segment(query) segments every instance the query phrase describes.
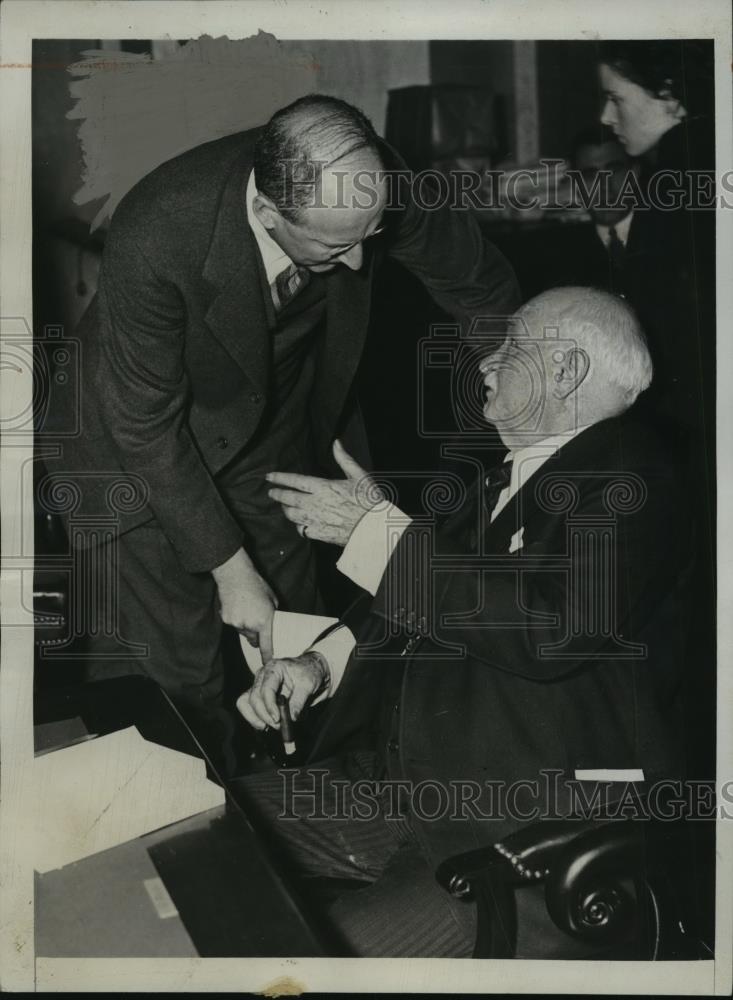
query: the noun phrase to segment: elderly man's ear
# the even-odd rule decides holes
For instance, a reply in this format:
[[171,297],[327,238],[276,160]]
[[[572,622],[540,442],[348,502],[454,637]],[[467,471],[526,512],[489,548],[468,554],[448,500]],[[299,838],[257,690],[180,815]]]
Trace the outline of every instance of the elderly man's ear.
[[577,389],[587,376],[590,369],[590,360],[586,351],[576,346],[564,353],[559,361],[555,362],[553,367],[554,377],[553,396],[560,400],[564,399]]

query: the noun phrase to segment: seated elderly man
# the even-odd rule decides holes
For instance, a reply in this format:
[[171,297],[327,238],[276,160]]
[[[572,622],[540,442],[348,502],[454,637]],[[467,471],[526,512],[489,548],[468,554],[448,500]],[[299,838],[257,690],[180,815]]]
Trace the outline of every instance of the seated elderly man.
[[633,421],[632,405],[653,377],[649,353],[634,314],[624,300],[591,288],[561,288],[540,295],[519,310],[501,347],[479,362],[486,393],[484,412],[509,451],[501,467],[482,479],[476,497],[434,530],[371,496],[372,508],[364,511],[364,474],[338,446],[334,449],[347,478],[333,482],[275,472],[269,477],[288,516],[307,536],[347,543],[339,565],[369,593],[333,631],[298,658],[273,660],[260,671],[239,706],[254,728],[278,727],[277,693],[287,697],[294,718],[312,701],[332,701],[307,766],[241,779],[238,786],[293,872],[362,881],[364,887],[344,893],[330,904],[330,917],[351,954],[375,956],[470,956],[475,932],[474,904],[453,899],[435,883],[434,868],[448,856],[496,842],[536,818],[577,812],[579,787],[589,802],[600,788],[611,802],[627,778],[643,791],[654,781],[679,777],[675,692],[683,644],[688,518],[672,465],[652,433]]

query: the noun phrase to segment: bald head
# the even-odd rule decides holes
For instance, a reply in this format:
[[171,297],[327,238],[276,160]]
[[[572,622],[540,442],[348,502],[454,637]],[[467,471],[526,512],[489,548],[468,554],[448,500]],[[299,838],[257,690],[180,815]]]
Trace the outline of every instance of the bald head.
[[291,222],[298,222],[305,209],[321,204],[334,204],[322,197],[323,171],[343,171],[350,174],[357,170],[376,172],[383,169],[380,152],[380,141],[369,119],[357,108],[339,99],[323,95],[309,95],[294,102],[276,113],[262,130],[255,149],[254,167],[257,190],[271,201],[283,217]]
[[256,217],[273,239],[293,262],[316,273],[325,273],[341,266],[357,271],[363,265],[363,242],[380,231],[382,217],[387,204],[388,188],[381,157],[380,142],[369,121],[358,109],[338,99],[313,94],[297,101],[278,112],[264,128],[255,149],[254,170],[257,192],[252,206]]
[[645,339],[636,315],[623,299],[598,289],[575,287],[551,289],[528,302],[516,314],[508,337],[500,349],[481,363],[487,390],[485,415],[497,428],[505,444],[512,448],[615,416],[629,408],[651,381],[652,365]]

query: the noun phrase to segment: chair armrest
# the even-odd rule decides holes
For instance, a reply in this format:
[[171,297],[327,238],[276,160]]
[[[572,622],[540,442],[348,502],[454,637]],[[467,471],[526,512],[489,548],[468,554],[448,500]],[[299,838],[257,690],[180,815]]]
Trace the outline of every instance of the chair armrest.
[[[646,877],[645,835],[638,822],[622,821],[604,824],[585,831],[559,849],[553,858],[545,883],[545,900],[548,912],[555,925],[570,936],[588,943],[610,944],[625,934],[636,909],[641,883]],[[632,895],[632,885],[637,888]]]
[[[697,957],[693,920],[688,919],[676,879],[684,874],[685,824],[633,820],[601,821],[568,819],[541,821],[508,836],[501,842],[446,859],[436,870],[437,881],[456,898],[476,901],[479,924],[475,957],[513,957],[512,936],[516,937],[515,891],[531,885],[543,886],[546,911],[553,925],[574,941],[598,950],[639,948],[638,954],[622,953],[621,957]],[[502,935],[490,925],[498,923],[508,930]]]
[[548,873],[551,861],[558,851],[570,844],[584,831],[596,825],[592,821],[561,819],[538,822],[515,833],[501,842],[452,857],[442,862],[436,870],[436,877],[439,883],[454,896],[466,898],[471,895],[471,881],[489,871],[496,877],[515,885],[520,885],[525,882],[542,880]]

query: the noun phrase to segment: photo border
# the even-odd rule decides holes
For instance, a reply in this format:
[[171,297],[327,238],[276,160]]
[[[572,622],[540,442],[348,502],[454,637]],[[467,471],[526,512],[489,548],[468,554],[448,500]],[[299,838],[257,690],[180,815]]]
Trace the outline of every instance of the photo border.
[[[3,563],[1,590],[3,620],[14,622],[3,629],[0,676],[0,985],[4,991],[266,991],[271,989],[350,993],[367,986],[369,992],[556,993],[730,995],[733,942],[733,823],[717,821],[716,958],[709,961],[648,963],[416,959],[35,959],[33,944],[33,875],[29,832],[33,808],[33,647],[32,608],[32,574]],[[262,29],[282,39],[389,39],[592,40],[621,37],[715,38],[716,148],[718,171],[731,168],[731,9],[726,0],[699,0],[686,11],[659,0],[616,0],[610,5],[598,0],[460,0],[451,4],[380,0],[361,3],[299,0],[129,2],[125,0],[92,3],[69,0],[7,0],[2,6],[0,117],[1,236],[0,287],[2,318],[26,317],[32,328],[31,97],[31,44],[33,38],[189,38],[203,34],[243,39]],[[733,313],[733,212],[718,209],[717,261],[718,509],[718,788],[733,771],[733,722],[725,708],[733,704],[733,676],[719,667],[733,661],[733,578],[730,542],[733,516],[733,407],[730,323]],[[32,456],[32,442],[2,441],[0,493],[3,551],[16,551],[15,540],[33,533],[32,511],[19,505],[21,469]],[[32,396],[30,372],[0,371],[3,415],[19,412]]]

